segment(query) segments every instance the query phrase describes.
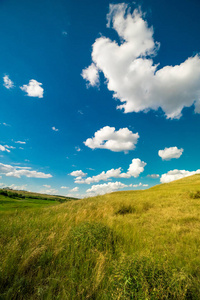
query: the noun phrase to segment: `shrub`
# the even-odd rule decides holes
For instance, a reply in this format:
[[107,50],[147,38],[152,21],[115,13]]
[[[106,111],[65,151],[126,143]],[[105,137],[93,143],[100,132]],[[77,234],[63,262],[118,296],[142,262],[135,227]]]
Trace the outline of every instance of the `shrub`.
[[122,205],[116,212],[115,214],[117,215],[121,215],[130,214],[135,212],[135,208],[133,206],[129,205],[128,206]]
[[200,192],[198,189],[198,191],[191,193],[190,192],[190,197],[193,199],[199,199],[200,197]]

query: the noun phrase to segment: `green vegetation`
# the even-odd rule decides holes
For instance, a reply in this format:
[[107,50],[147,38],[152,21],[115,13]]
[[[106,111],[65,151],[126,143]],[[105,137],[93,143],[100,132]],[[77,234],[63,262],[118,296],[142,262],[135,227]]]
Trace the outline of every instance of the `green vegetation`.
[[40,208],[45,206],[54,205],[61,203],[62,203],[73,200],[77,200],[79,199],[60,196],[45,195],[43,194],[34,193],[23,191],[17,191],[2,189],[0,189],[0,213],[1,211],[5,211],[8,213],[13,210],[17,210],[15,209],[21,210],[25,208]]
[[[12,209],[0,212],[0,299],[104,299],[181,299],[200,299],[200,198],[192,195],[197,195],[200,188],[200,175],[195,175],[190,177],[167,184],[160,185],[145,191],[134,191],[118,192],[86,199],[61,203],[45,200],[49,205],[41,206],[40,209],[34,207],[27,209]],[[1,200],[6,196],[0,196]]]

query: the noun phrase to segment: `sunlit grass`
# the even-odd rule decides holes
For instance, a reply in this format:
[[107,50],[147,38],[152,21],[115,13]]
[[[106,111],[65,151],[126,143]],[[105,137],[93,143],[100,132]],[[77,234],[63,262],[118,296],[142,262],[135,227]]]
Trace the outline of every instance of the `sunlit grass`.
[[136,191],[118,192],[71,202],[38,208],[18,208],[1,212],[0,233],[0,299],[200,299],[200,293],[200,198],[191,196],[191,194],[196,195],[200,187],[200,174],[168,184],[160,185],[145,191]]

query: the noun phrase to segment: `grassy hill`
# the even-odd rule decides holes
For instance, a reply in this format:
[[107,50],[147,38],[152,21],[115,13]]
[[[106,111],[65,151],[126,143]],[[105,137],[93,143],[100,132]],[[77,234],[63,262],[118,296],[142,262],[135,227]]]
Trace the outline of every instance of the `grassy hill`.
[[6,189],[0,189],[0,212],[3,211],[8,213],[13,210],[17,210],[15,209],[21,210],[27,208],[40,208],[45,206],[54,205],[65,202],[73,200],[78,200],[77,198],[60,196],[54,195],[49,195],[45,194],[35,193],[24,191],[20,191],[4,188]]
[[73,201],[37,208],[0,210],[0,299],[125,299],[200,299],[200,175],[195,175],[167,184],[163,184],[144,191],[137,191],[117,192],[78,201]]

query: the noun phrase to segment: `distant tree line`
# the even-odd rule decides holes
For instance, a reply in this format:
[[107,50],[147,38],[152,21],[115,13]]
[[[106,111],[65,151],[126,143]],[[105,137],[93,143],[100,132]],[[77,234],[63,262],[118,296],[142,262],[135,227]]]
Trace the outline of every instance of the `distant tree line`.
[[57,201],[61,203],[72,200],[78,200],[77,198],[63,197],[57,197],[57,196],[53,198],[40,196],[33,195],[27,194],[26,195],[9,190],[1,189],[0,190],[0,195],[11,198],[24,199],[33,199],[44,200],[53,201]]

